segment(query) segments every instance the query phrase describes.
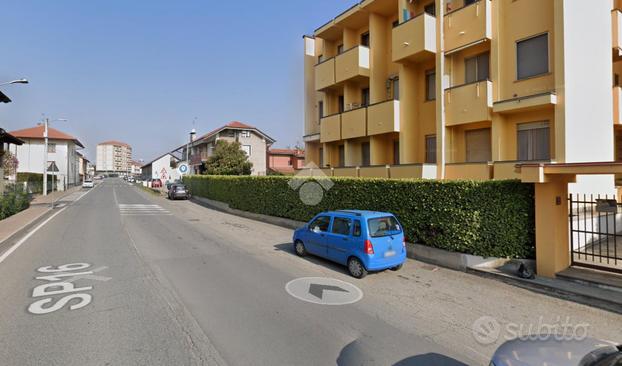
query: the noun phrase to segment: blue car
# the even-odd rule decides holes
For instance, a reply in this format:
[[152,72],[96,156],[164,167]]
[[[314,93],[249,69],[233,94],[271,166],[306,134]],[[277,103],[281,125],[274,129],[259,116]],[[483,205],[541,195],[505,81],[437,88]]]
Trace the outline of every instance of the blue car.
[[313,218],[309,223],[295,231],[293,238],[294,250],[298,256],[313,254],[347,266],[349,273],[356,278],[363,278],[371,271],[379,271],[388,269],[400,270],[406,259],[406,248],[403,228],[395,216],[389,213],[354,210],[345,210],[320,213]]

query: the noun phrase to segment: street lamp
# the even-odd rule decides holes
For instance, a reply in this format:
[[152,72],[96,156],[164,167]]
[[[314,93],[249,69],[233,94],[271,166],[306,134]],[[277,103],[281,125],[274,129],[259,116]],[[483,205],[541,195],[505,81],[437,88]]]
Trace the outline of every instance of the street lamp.
[[44,164],[43,171],[43,195],[47,197],[47,179],[48,157],[48,127],[50,122],[67,122],[67,119],[62,118],[51,121],[46,117],[44,120],[44,161],[43,166]]
[[26,79],[22,78],[22,79],[15,80],[7,82],[1,83],[0,82],[0,86],[8,85],[13,84],[27,84],[30,82]]

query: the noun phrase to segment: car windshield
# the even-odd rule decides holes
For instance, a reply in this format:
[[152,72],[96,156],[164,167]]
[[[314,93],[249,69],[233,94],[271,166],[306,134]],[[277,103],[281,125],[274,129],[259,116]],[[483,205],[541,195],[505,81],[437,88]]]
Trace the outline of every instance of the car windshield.
[[186,187],[185,189],[185,186],[177,186],[175,187],[176,191],[185,191]]
[[379,237],[398,234],[402,232],[402,230],[396,218],[392,216],[383,217],[370,219],[369,218],[368,223],[369,233],[371,237]]

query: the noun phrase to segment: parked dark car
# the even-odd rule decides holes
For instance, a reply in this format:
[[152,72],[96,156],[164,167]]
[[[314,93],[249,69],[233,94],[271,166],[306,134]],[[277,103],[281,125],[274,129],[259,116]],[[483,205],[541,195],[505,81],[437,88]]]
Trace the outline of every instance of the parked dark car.
[[186,186],[182,184],[173,184],[168,191],[168,198],[172,200],[181,199],[186,199],[186,200],[190,198],[190,193]]
[[168,191],[169,191],[173,185],[180,184],[182,184],[182,181],[178,179],[171,182],[167,182],[166,185],[167,192]]

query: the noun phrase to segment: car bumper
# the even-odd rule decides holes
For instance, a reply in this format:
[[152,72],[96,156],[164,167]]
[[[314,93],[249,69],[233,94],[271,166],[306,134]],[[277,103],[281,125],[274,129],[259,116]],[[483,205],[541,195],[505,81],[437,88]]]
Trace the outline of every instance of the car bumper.
[[387,258],[382,258],[368,257],[363,260],[365,266],[367,270],[374,271],[380,271],[396,267],[404,263],[407,258],[405,250],[404,252],[395,254],[395,256]]

